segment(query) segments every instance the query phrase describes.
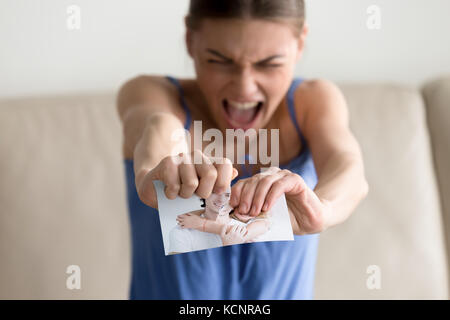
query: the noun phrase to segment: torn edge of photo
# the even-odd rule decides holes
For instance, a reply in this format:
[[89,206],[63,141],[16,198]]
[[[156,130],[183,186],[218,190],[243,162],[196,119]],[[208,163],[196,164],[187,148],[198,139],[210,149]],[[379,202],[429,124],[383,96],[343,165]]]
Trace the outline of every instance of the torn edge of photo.
[[178,196],[172,200],[167,198],[164,191],[164,183],[156,179],[153,183],[157,192],[158,208],[165,255],[175,254],[208,249],[231,245],[245,245],[253,242],[276,241],[293,241],[294,238],[286,201],[284,194],[277,200],[270,211],[261,213],[255,217],[238,214],[229,204],[231,187],[225,192],[221,194],[212,193],[206,200],[194,194],[191,198],[185,199]]

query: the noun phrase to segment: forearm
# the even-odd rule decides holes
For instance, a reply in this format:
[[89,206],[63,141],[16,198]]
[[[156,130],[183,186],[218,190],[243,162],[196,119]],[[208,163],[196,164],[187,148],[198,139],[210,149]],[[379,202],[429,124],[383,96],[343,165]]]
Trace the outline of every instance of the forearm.
[[134,150],[140,138],[141,138],[149,118],[153,113],[150,109],[144,106],[132,106],[127,109],[121,116],[122,125],[123,133],[123,151],[124,157],[129,159],[133,159]]
[[180,119],[181,113],[177,113],[171,106],[174,102],[166,92],[163,82],[156,77],[139,76],[126,82],[119,91],[117,98],[117,110],[123,126],[123,149],[124,157],[130,159],[134,160],[135,173],[147,171],[155,166],[166,156],[171,154],[179,149],[179,152],[185,152],[186,145],[182,145],[179,140],[172,139],[172,134],[175,130],[180,129],[184,132],[184,127]]
[[177,131],[184,133],[184,129],[182,124],[179,119],[172,115],[167,113],[157,113],[148,118],[143,131],[134,149],[133,157],[134,161],[134,167],[137,180],[141,174],[143,175],[156,166],[164,157],[188,151],[188,146],[184,137],[180,137],[176,138],[171,135]]
[[197,228],[197,230],[220,235],[223,227],[223,224],[218,223],[214,221],[205,219],[204,223],[203,224],[200,228]]
[[364,169],[362,161],[360,157],[352,156],[345,154],[337,154],[328,160],[318,178],[318,182],[314,190],[315,193],[320,200],[328,202],[332,209],[332,214],[325,219],[326,229],[341,223],[347,219],[362,199],[365,198],[368,192],[368,186],[364,174]]
[[132,158],[134,161],[134,168],[137,185],[144,175],[152,169],[166,156],[188,151],[188,145],[185,137],[179,137],[176,139],[171,135],[178,129],[180,133],[184,132],[184,127],[180,120],[175,116],[169,113],[159,112],[150,113],[143,108],[139,107],[135,107],[130,109],[123,119],[124,137],[124,148],[132,151]]

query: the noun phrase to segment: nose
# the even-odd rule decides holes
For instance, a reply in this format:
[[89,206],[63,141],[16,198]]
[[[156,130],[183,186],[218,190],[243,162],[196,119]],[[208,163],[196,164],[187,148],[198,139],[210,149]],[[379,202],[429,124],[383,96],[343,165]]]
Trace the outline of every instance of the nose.
[[235,77],[234,82],[235,88],[235,99],[239,99],[241,101],[246,101],[254,99],[257,95],[258,91],[258,87],[256,79],[251,69],[249,68],[242,68],[237,71]]

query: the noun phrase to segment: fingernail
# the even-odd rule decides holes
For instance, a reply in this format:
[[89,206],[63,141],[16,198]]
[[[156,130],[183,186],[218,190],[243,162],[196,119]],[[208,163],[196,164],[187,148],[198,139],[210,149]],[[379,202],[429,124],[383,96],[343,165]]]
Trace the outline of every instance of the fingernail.
[[263,209],[265,212],[268,208],[268,204],[266,204],[268,203],[264,204]]
[[246,213],[248,209],[247,210],[247,205],[246,204],[242,204],[240,207],[240,212]]

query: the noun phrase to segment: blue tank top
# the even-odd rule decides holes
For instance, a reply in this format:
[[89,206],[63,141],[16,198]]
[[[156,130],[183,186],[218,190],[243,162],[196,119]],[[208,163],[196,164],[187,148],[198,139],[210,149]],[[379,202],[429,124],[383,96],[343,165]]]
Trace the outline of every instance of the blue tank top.
[[[242,300],[265,299],[273,300],[284,299],[313,299],[313,294],[316,258],[318,248],[319,234],[294,236],[294,241],[279,241],[250,243],[216,248],[180,254],[165,256],[158,211],[141,203],[135,187],[135,179],[132,160],[124,159],[125,168],[132,249],[132,269],[129,299],[188,299]],[[300,154],[289,163],[279,167],[299,174],[312,190],[317,183],[317,176],[310,152],[296,119],[294,104],[294,90],[303,80],[297,77],[292,82],[287,94],[289,113],[303,145]],[[190,129],[191,115],[184,100],[182,88],[174,77],[166,76],[180,90],[180,101],[187,114],[185,128]],[[232,181],[233,185],[238,179],[247,178],[249,174],[239,176]]]

